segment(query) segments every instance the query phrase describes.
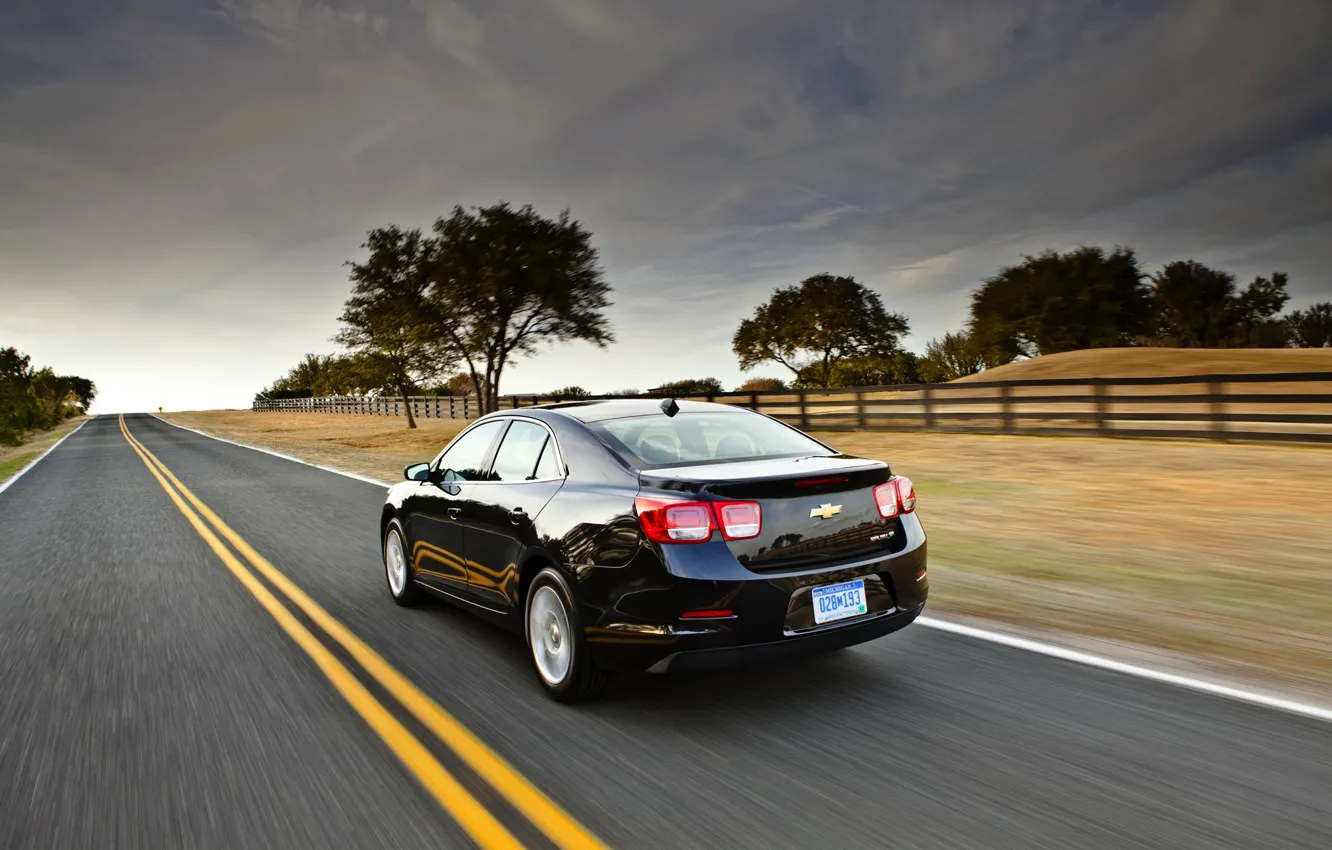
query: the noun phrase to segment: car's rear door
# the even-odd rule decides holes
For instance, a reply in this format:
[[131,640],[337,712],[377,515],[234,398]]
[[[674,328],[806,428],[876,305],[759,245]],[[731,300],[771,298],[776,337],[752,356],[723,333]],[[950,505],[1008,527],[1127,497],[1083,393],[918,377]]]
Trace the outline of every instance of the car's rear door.
[[468,586],[466,535],[467,524],[475,519],[472,499],[476,488],[485,486],[483,482],[492,457],[495,443],[508,423],[497,419],[476,424],[455,439],[435,463],[435,468],[444,479],[422,482],[411,500],[408,532],[413,546],[409,557],[421,583],[454,595],[466,596]]
[[564,483],[565,470],[552,432],[543,424],[533,419],[514,417],[503,436],[485,483],[476,486],[472,494],[473,516],[467,526],[467,545],[469,576],[468,594],[477,602],[499,610],[510,610],[518,602],[518,567],[523,551],[538,543],[534,522],[539,513]]

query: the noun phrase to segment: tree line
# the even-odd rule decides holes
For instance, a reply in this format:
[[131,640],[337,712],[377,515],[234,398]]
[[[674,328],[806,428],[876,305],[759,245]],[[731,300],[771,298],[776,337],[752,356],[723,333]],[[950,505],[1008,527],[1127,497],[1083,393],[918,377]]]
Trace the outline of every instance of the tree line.
[[[968,325],[929,342],[921,356],[900,347],[910,329],[908,317],[886,308],[880,295],[849,276],[819,274],[777,290],[735,329],[731,345],[743,372],[770,364],[786,370],[786,378],[752,378],[737,388],[744,391],[926,383],[952,380],[1021,358],[1088,348],[1134,346],[1207,347],[1332,347],[1332,302],[1280,314],[1289,300],[1286,274],[1258,277],[1242,288],[1233,274],[1189,260],[1171,262],[1148,275],[1131,249],[1086,246],[1065,252],[1048,251],[1002,269],[972,292]],[[351,287],[335,338],[344,354],[310,354],[257,396],[256,400],[331,395],[390,394],[476,395],[482,412],[496,410],[504,368],[547,343],[581,340],[605,349],[615,339],[605,314],[611,294],[589,231],[563,211],[554,220],[503,202],[488,207],[456,208],[426,231],[389,226],[369,231],[361,259],[347,262]],[[647,391],[698,394],[725,391],[715,377],[675,381]],[[590,391],[573,384],[545,394],[567,398],[588,397]],[[640,391],[625,388],[610,395],[637,395]],[[408,427],[417,427],[408,405]]]
[[910,331],[906,316],[886,310],[879,295],[851,278],[817,274],[795,286],[779,289],[738,327],[731,344],[743,371],[770,362],[788,369],[794,386],[823,387],[950,381],[1019,359],[1083,349],[1136,346],[1207,348],[1332,347],[1332,301],[1279,315],[1289,300],[1286,273],[1258,277],[1241,289],[1234,274],[1191,260],[1169,262],[1152,274],[1145,273],[1132,249],[1086,246],[1065,252],[1048,251],[1002,269],[972,292],[968,325],[929,342],[921,356],[900,349],[900,337]]
[[10,347],[0,349],[0,444],[17,445],[32,431],[51,429],[66,419],[86,413],[97,394],[94,381],[77,376],[58,375],[49,367],[33,368],[30,356]]

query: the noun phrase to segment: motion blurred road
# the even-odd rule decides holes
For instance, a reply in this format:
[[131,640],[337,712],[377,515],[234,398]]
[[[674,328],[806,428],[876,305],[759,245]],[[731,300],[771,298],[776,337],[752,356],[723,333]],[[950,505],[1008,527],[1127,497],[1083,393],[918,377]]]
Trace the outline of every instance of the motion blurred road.
[[[385,590],[376,538],[383,488],[210,439],[145,416],[125,416],[127,430],[248,544],[608,846],[629,848],[1332,847],[1332,725],[916,626],[870,645],[794,664],[686,677],[648,677],[619,685],[601,702],[571,709],[549,701],[532,677],[521,641],[441,603],[399,610]],[[90,421],[0,496],[0,848],[469,847],[476,843],[196,531],[127,440],[115,416]],[[428,751],[525,847],[559,846],[529,822],[513,793],[486,783],[303,615],[303,621]]]

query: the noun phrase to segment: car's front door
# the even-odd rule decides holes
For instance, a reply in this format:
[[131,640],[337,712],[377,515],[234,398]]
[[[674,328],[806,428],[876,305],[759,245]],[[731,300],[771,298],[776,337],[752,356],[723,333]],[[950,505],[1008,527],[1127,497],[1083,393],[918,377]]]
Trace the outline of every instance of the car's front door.
[[409,532],[412,548],[409,557],[421,583],[454,595],[466,596],[468,581],[466,535],[467,523],[472,520],[474,489],[480,486],[493,454],[494,444],[508,422],[492,420],[474,425],[455,440],[433,465],[431,480],[422,482],[412,501]]
[[514,418],[496,452],[486,483],[477,485],[472,493],[473,515],[468,527],[467,545],[470,595],[483,605],[503,610],[512,608],[518,602],[518,567],[522,552],[538,543],[534,522],[536,517],[563,484],[565,472],[552,432],[544,425],[532,419]]

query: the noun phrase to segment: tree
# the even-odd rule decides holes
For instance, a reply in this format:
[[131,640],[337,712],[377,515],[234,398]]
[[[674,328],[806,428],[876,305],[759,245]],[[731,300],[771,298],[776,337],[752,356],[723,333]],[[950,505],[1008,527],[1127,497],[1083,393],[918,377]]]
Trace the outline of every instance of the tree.
[[442,388],[443,392],[439,394],[458,397],[477,396],[477,389],[472,376],[468,373],[460,372],[449,379]]
[[19,353],[15,347],[0,349],[0,442],[8,444],[18,444],[26,432],[35,426],[39,413],[38,401],[31,388],[31,360],[28,355]]
[[610,286],[604,281],[590,233],[570,217],[567,208],[554,220],[540,217],[529,204],[517,210],[502,202],[468,211],[456,206],[449,218],[436,220],[430,259],[432,333],[446,340],[464,361],[477,389],[483,413],[496,410],[502,372],[517,356],[534,353],[540,343],[583,340],[603,348],[615,340],[603,312],[609,305]]
[[1231,273],[1214,270],[1193,260],[1167,263],[1162,270],[1151,277],[1157,324],[1156,337],[1176,347],[1219,347],[1229,338],[1233,330],[1235,279]]
[[1155,337],[1157,342],[1178,347],[1281,347],[1285,345],[1287,328],[1277,315],[1290,297],[1286,291],[1287,275],[1277,271],[1271,278],[1257,277],[1241,292],[1237,292],[1235,275],[1210,268],[1193,260],[1171,262],[1150,278],[1157,323]]
[[980,372],[987,368],[984,353],[968,331],[947,333],[941,338],[932,340],[926,344],[926,353],[921,362],[921,376],[924,381],[932,383],[950,381]]
[[48,429],[74,415],[87,410],[96,394],[95,384],[90,380],[76,376],[59,375],[49,368],[33,369],[30,357],[11,347],[0,350],[0,443],[19,444],[27,431],[35,429]]
[[325,379],[330,367],[331,356],[307,353],[302,360],[292,367],[284,377],[273,383],[272,390],[283,390],[309,389],[312,394],[319,394],[318,389]]
[[[913,384],[920,382],[919,359],[913,352],[899,351],[889,355],[858,355],[845,358],[836,363],[832,370],[829,386],[834,387],[870,386]],[[801,380],[804,386],[814,385]]]
[[788,385],[779,379],[758,377],[749,379],[737,388],[737,392],[753,392],[776,391],[784,390],[788,389]]
[[1302,348],[1315,348],[1332,347],[1332,302],[1321,302],[1304,309],[1293,310],[1284,319],[1291,347]]
[[283,376],[256,395],[256,400],[375,394],[394,391],[393,382],[387,373],[381,360],[370,354],[359,353],[322,355],[308,353]]
[[830,387],[837,362],[849,357],[890,357],[899,350],[898,337],[909,332],[909,323],[903,315],[886,311],[879,296],[852,278],[821,274],[810,277],[798,285],[776,289],[768,302],[759,306],[751,319],[743,320],[733,337],[733,349],[745,371],[765,362],[776,362],[790,370],[802,384]]
[[395,392],[395,383],[392,371],[381,357],[362,352],[343,355],[333,355],[327,358],[325,372],[316,380],[314,388],[317,396],[340,395],[378,395]]
[[70,379],[56,374],[51,368],[46,367],[32,372],[30,379],[31,392],[37,400],[38,408],[35,427],[43,429],[51,428],[68,418],[72,413],[77,400],[73,393]]
[[664,393],[684,396],[693,395],[719,394],[725,391],[720,381],[715,378],[709,377],[700,379],[685,379],[666,383],[650,391],[655,394],[660,394]]
[[97,391],[95,383],[88,379],[77,376],[68,376],[74,394],[83,413],[88,411],[96,397]]
[[456,351],[447,339],[435,334],[432,322],[436,312],[427,296],[435,246],[418,230],[404,231],[395,226],[372,230],[361,247],[370,251],[365,263],[348,262],[353,289],[340,319],[344,327],[333,340],[366,358],[361,364],[403,398],[409,429],[417,428],[408,397],[421,382],[432,380],[456,363]]
[[1083,247],[1064,253],[1048,251],[1002,270],[973,293],[969,331],[987,364],[999,365],[1022,355],[1031,356],[1083,349],[1128,345],[1150,325],[1151,305],[1134,251],[1120,246],[1108,254],[1100,247]]
[[551,397],[559,399],[577,399],[590,397],[591,393],[582,387],[578,386],[568,386],[543,394],[544,397]]
[[[1286,290],[1288,276],[1281,272],[1274,272],[1271,278],[1257,277],[1238,298],[1235,307],[1237,323],[1235,343],[1242,346],[1275,347],[1284,347],[1284,334],[1274,338],[1270,335],[1284,329],[1281,322],[1275,318],[1290,298]],[[1269,339],[1276,345],[1264,345]]]

